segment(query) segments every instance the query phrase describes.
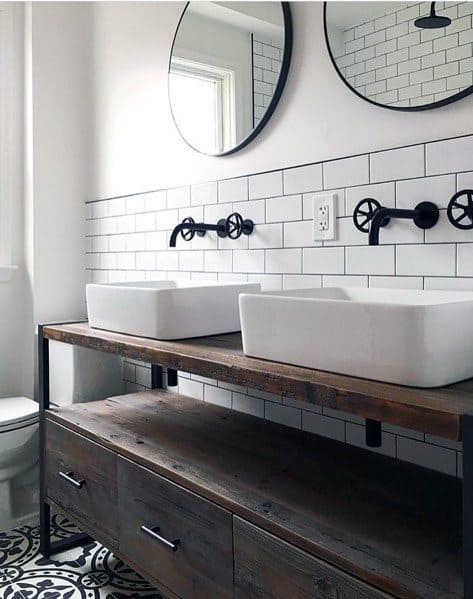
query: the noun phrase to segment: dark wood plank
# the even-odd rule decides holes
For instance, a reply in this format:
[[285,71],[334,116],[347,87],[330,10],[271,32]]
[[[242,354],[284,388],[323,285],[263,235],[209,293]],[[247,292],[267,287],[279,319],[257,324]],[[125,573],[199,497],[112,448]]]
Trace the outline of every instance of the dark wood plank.
[[147,339],[93,329],[86,323],[44,327],[44,337],[67,343],[79,345],[144,361],[220,380],[284,395],[291,398],[351,413],[360,416],[456,440],[461,440],[461,415],[473,410],[473,385],[461,384],[439,389],[411,388],[262,360],[245,356],[242,351],[240,334],[233,334],[170,342]]
[[[73,433],[69,430],[50,421],[45,422],[45,471],[46,493],[48,501],[52,501],[73,517],[82,525],[87,523],[92,530],[111,548],[118,547],[119,520],[118,515],[117,484],[117,458],[115,454],[83,437]],[[59,472],[72,471],[74,480],[85,480],[83,487],[79,489],[59,476]]]
[[[120,549],[142,565],[142,570],[149,573],[184,599],[207,599],[211,597],[230,599],[233,595],[232,517],[231,513],[169,481],[120,457],[118,465],[119,485]],[[169,540],[179,539],[178,551],[173,551],[154,540],[141,531],[142,525],[152,528],[159,526],[160,534]]]
[[204,497],[308,552],[385,591],[400,597],[427,597],[431,599],[445,599],[462,596],[461,555],[461,482],[453,478],[363,450],[246,415],[163,391],[156,391],[112,398],[101,402],[80,404],[48,413],[48,418],[64,424],[128,458]]
[[392,597],[350,576],[301,550],[239,518],[234,516],[235,599],[288,599],[383,599]]

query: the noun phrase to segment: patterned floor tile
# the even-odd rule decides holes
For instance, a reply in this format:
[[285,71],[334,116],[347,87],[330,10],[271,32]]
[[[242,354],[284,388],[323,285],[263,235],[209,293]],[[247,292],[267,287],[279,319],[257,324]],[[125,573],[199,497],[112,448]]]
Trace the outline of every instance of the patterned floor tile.
[[[45,559],[39,552],[39,526],[24,526],[9,532],[0,533],[0,599],[164,599],[159,593],[111,552],[97,542]],[[75,526],[61,516],[53,516],[52,521],[52,539],[65,538],[76,532]]]

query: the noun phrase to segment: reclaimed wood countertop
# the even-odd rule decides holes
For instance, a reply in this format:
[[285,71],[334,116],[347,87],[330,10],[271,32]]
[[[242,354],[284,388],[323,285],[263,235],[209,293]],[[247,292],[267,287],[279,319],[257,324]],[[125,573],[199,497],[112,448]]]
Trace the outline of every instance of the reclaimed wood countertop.
[[430,389],[406,387],[264,360],[245,356],[242,350],[241,334],[237,333],[174,341],[162,341],[93,329],[86,322],[73,324],[47,325],[43,327],[43,334],[45,338],[115,354],[227,382],[255,388],[305,402],[400,426],[454,440],[462,440],[462,415],[473,412],[473,379],[447,387]]

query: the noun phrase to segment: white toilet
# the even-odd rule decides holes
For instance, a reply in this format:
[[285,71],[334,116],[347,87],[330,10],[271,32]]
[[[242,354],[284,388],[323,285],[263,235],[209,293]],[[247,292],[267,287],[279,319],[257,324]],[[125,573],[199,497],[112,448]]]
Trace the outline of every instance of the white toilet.
[[0,398],[0,530],[5,530],[15,519],[13,512],[12,497],[12,483],[16,477],[31,469],[39,460],[38,432],[39,406],[37,402],[24,397]]

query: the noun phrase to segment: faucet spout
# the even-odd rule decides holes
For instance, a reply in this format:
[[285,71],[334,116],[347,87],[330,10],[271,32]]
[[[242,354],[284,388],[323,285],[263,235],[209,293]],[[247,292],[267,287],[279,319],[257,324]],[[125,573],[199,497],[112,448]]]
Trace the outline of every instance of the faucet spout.
[[386,219],[394,218],[401,219],[409,219],[413,221],[416,226],[422,229],[427,229],[431,228],[438,222],[439,216],[439,210],[437,206],[430,202],[421,202],[413,209],[400,209],[396,208],[380,207],[375,211],[370,224],[369,237],[369,245],[379,245],[379,229],[386,221]]

